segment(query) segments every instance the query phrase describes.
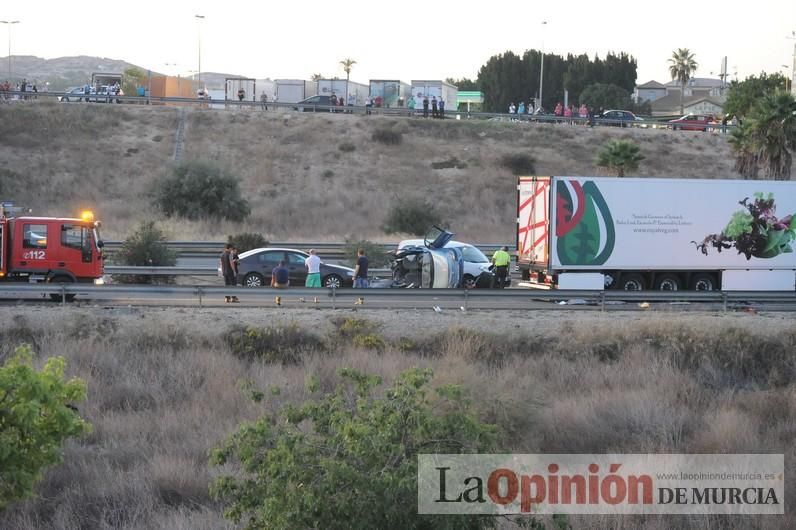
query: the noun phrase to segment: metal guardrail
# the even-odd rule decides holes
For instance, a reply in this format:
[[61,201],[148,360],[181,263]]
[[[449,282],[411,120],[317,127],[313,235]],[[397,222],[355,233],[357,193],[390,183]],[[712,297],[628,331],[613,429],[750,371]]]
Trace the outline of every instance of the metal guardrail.
[[[167,241],[166,246],[184,257],[195,256],[207,257],[209,255],[215,256],[219,255],[226,242],[222,241]],[[321,256],[330,259],[340,259],[344,257],[344,249],[347,243],[333,242],[269,242],[268,246],[275,248],[308,249],[316,249]],[[479,244],[475,243],[474,246],[489,256],[504,245],[497,243]],[[104,250],[111,254],[121,249],[125,241],[109,240],[105,242]],[[380,244],[385,252],[396,249],[398,242]],[[510,253],[514,251],[514,244],[508,245]]]
[[[657,119],[645,118],[639,121],[582,118],[578,116],[566,117],[547,114],[518,114],[483,112],[471,112],[445,109],[446,118],[461,120],[489,120],[579,125],[584,126],[592,124],[596,125],[641,128],[648,129],[697,130],[702,129],[707,132],[716,132],[727,133],[736,127],[730,124],[671,124],[668,119]],[[90,94],[91,103],[110,103],[115,101],[121,103],[156,105],[161,104],[175,104],[214,109],[225,108],[264,110],[263,102],[256,101],[220,100],[210,100],[194,98],[104,95]],[[297,111],[301,108],[314,112],[368,114],[390,116],[419,117],[423,115],[422,108],[391,107],[339,106],[309,105],[269,101],[266,105],[269,111]],[[8,101],[2,96],[25,97],[30,100],[67,97],[77,100],[84,99],[85,95],[60,92],[34,92],[9,91],[0,93],[0,103]]]
[[[110,265],[103,267],[106,274],[153,276],[218,276],[218,267],[191,267],[169,266],[121,266]],[[369,268],[369,272],[375,275],[390,273],[392,269],[376,268]]]
[[[208,296],[239,296],[251,299],[261,305],[273,305],[276,296],[296,304],[310,302],[332,307],[357,301],[364,305],[369,301],[382,299],[401,300],[413,303],[426,302],[454,302],[466,310],[474,303],[478,303],[481,309],[502,309],[510,304],[525,301],[549,301],[576,300],[599,307],[603,311],[614,302],[656,302],[669,303],[684,302],[718,304],[726,311],[730,303],[773,303],[786,304],[796,310],[796,292],[719,291],[705,292],[682,291],[566,291],[526,290],[403,289],[342,289],[306,288],[274,289],[270,288],[248,289],[230,287],[113,285],[101,286],[74,284],[17,284],[0,286],[0,298],[12,295],[53,295],[60,296],[64,305],[68,295],[86,296],[92,299],[118,299],[124,295],[144,295],[173,298],[177,301],[196,301],[200,307]],[[559,307],[556,303],[551,308]]]

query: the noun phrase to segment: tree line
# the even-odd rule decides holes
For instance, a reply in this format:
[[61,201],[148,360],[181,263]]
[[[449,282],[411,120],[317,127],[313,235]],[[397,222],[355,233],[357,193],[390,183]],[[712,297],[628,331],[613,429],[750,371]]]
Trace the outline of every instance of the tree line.
[[[637,77],[637,60],[630,55],[620,51],[619,55],[610,52],[603,60],[596,54],[593,59],[586,54],[563,56],[544,53],[543,96],[542,107],[549,111],[559,102],[563,102],[565,89],[569,94],[569,103],[585,103],[593,107],[632,108],[630,96],[635,88]],[[542,52],[532,49],[524,52],[521,56],[509,51],[493,56],[481,67],[475,80],[465,78],[447,80],[462,90],[478,90],[484,92],[484,110],[488,112],[504,112],[510,103],[527,102],[532,98],[536,98],[536,107],[540,105],[538,96],[541,71]],[[585,101],[587,96],[594,100]]]

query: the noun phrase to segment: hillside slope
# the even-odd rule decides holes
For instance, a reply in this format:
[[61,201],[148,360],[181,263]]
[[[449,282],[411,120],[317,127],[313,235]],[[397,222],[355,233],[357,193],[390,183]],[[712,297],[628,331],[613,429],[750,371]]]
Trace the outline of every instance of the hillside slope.
[[[172,239],[217,239],[242,230],[261,232],[272,240],[339,240],[347,236],[395,241],[380,228],[387,213],[398,197],[408,195],[428,198],[460,237],[485,242],[512,242],[515,222],[516,178],[500,162],[506,154],[530,154],[535,160],[536,174],[595,175],[594,159],[601,144],[612,138],[631,138],[639,144],[645,157],[637,174],[654,177],[737,178],[725,136],[683,131],[638,130],[498,122],[440,121],[355,115],[223,110],[179,109],[173,107],[29,103],[0,106],[0,198],[28,206],[41,215],[67,215],[82,207],[94,207],[103,219],[107,237],[122,237],[138,222],[147,218],[163,221]],[[174,139],[180,112],[185,112],[184,160],[213,160],[238,177],[252,207],[252,215],[243,223],[167,220],[152,206],[151,191],[155,182],[173,168]],[[371,140],[374,130],[389,128],[403,134],[400,145],[388,146]],[[431,164],[455,158],[466,163],[464,168],[433,169]],[[347,152],[339,148],[344,142],[352,145]]]

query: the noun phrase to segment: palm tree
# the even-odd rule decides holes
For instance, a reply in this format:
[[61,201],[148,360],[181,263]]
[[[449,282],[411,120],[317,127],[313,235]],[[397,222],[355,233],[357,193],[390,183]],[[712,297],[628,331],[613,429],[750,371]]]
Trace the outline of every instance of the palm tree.
[[315,73],[311,75],[311,81],[316,82],[322,79],[323,79],[323,75],[319,73]]
[[757,180],[759,171],[759,160],[754,148],[750,131],[749,121],[744,121],[737,127],[732,130],[729,140],[731,147],[735,154],[735,158],[734,169],[745,179]]
[[752,146],[766,177],[776,180],[789,180],[791,174],[792,154],[796,149],[796,100],[790,92],[780,91],[776,93],[768,95],[759,100],[755,107],[749,128]]
[[341,66],[347,75],[346,79],[345,102],[346,105],[348,102],[348,86],[350,77],[350,73],[354,65],[358,62],[350,58],[346,58],[340,61]]
[[679,49],[673,53],[672,57],[668,60],[670,64],[669,69],[672,80],[678,80],[681,86],[680,97],[680,115],[684,114],[684,108],[683,99],[685,86],[690,79],[692,74],[696,71],[698,65],[689,49]]
[[638,169],[639,162],[645,158],[640,152],[640,147],[631,141],[614,139],[603,145],[595,162],[598,167],[604,168],[613,173],[618,177],[624,177],[626,172],[632,172]]

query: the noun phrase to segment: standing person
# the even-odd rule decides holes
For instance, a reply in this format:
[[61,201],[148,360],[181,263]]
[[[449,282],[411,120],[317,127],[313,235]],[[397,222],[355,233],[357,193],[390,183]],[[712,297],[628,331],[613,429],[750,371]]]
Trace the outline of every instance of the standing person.
[[436,96],[432,96],[431,104],[432,112],[432,118],[438,118],[438,100],[437,102]]
[[348,109],[346,113],[353,113],[353,108],[355,106],[356,102],[356,98],[354,94],[349,94],[348,97],[347,106],[352,108]]
[[516,108],[513,102],[511,102],[508,109],[508,113],[512,115],[515,114],[516,110]]
[[[565,118],[572,118],[573,115],[572,106],[568,106],[564,109],[563,114]],[[572,124],[572,120],[567,120],[568,124]]]
[[273,288],[284,289],[288,288],[289,284],[289,271],[285,265],[285,260],[280,260],[277,266],[272,269],[271,282],[270,286]]
[[423,99],[422,105],[423,107],[423,116],[424,118],[428,118],[428,114],[429,102],[427,95],[425,95]]
[[493,283],[492,287],[494,287],[494,280],[497,280],[498,286],[500,289],[504,288],[508,274],[508,270],[510,262],[510,257],[507,246],[503,246],[500,250],[496,251],[493,256],[492,262],[495,267],[495,274],[493,277]]
[[[232,271],[232,277],[231,286],[237,286],[237,281],[239,269],[239,257],[237,248],[233,245],[230,250],[230,254],[229,258]],[[239,301],[238,297],[233,295],[230,301],[234,303],[238,303]]]
[[[233,265],[231,258],[232,254],[232,244],[226,244],[224,249],[219,258],[219,265],[226,286],[232,286],[236,283],[234,274]],[[230,303],[233,297],[231,296],[225,296],[225,302]]]
[[411,118],[414,114],[415,104],[415,99],[413,95],[410,95],[410,96],[407,103],[407,107],[409,110],[409,115]]
[[368,258],[366,257],[364,249],[359,248],[357,252],[357,259],[354,274],[354,288],[368,288],[369,284],[368,279]]
[[321,288],[321,280],[320,271],[321,259],[316,255],[316,251],[314,249],[310,249],[309,253],[309,257],[305,259],[305,264],[308,272],[305,283],[305,287],[314,288]]
[[243,87],[242,87],[237,91],[237,95],[240,102],[243,102],[245,98],[245,91]]
[[525,114],[525,103],[521,101],[518,106],[517,110],[517,114],[521,114],[519,115]]
[[330,98],[330,108],[330,112],[336,112],[337,101],[337,97],[335,93],[333,92]]
[[260,96],[261,106],[263,110],[267,111],[268,109],[267,102],[268,104],[268,97],[265,91],[263,91]]
[[578,114],[581,119],[586,120],[589,118],[589,112],[587,107],[585,103],[582,103],[580,107],[579,106]]
[[444,120],[445,103],[443,99],[444,98],[440,98],[438,104],[439,114],[439,118]]
[[528,113],[531,114],[535,114],[536,102],[535,98],[531,98],[530,100]]
[[554,112],[555,116],[559,116],[559,117],[563,115],[563,107],[561,103],[559,102],[558,102],[554,110]]

